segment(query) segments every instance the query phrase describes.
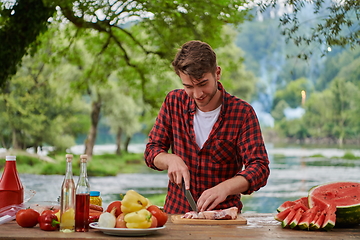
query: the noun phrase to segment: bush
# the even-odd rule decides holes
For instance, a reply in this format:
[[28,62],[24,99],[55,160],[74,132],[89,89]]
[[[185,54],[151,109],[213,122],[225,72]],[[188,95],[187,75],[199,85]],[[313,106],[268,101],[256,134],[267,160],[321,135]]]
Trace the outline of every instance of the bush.
[[345,159],[353,160],[360,159],[360,157],[355,156],[352,152],[346,152],[343,157]]

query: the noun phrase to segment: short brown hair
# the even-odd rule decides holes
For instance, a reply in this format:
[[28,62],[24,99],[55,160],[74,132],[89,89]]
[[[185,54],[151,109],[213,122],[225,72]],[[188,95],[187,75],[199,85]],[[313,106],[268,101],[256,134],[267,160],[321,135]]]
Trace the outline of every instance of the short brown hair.
[[205,73],[211,73],[215,74],[217,66],[216,55],[210,45],[204,42],[192,40],[183,44],[181,48],[176,55],[174,60],[172,64],[177,75],[181,72],[192,77],[197,80],[202,78]]

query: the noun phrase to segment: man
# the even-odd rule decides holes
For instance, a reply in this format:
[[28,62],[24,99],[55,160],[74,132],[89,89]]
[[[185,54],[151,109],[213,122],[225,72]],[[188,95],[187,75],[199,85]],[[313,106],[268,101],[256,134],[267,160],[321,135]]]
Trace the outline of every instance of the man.
[[269,162],[257,117],[252,107],[244,101],[226,92],[220,82],[221,68],[217,65],[216,54],[208,44],[200,41],[189,41],[183,45],[177,54],[172,64],[176,73],[181,79],[184,89],[177,89],[168,93],[161,108],[155,123],[149,135],[149,139],[145,151],[145,161],[148,166],[157,170],[167,170],[169,178],[168,192],[165,202],[164,209],[167,213],[174,214],[184,213],[191,210],[180,185],[184,182],[186,189],[190,189],[200,211],[216,209],[223,209],[235,206],[242,210],[240,194],[249,194],[265,186],[269,175]]

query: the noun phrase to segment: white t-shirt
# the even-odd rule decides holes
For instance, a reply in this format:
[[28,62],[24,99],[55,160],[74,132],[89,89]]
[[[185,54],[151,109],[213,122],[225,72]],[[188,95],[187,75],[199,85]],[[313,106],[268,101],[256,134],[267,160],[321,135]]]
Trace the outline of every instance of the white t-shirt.
[[197,108],[194,117],[194,128],[196,140],[196,142],[201,149],[203,145],[207,139],[213,127],[213,126],[217,120],[220,113],[221,105],[219,107],[214,110],[208,112],[204,112],[200,110]]

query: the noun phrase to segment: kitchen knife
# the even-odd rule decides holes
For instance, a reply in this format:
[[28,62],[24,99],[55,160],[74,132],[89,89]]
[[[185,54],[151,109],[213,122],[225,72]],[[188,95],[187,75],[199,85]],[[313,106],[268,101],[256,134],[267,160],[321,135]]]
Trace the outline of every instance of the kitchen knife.
[[182,185],[183,191],[186,197],[186,198],[190,205],[193,211],[198,212],[197,205],[190,191],[191,190],[186,190],[185,188],[185,184],[183,181]]

